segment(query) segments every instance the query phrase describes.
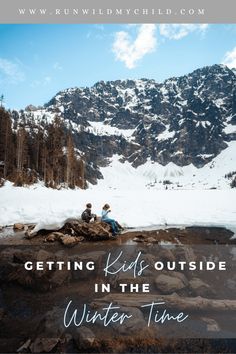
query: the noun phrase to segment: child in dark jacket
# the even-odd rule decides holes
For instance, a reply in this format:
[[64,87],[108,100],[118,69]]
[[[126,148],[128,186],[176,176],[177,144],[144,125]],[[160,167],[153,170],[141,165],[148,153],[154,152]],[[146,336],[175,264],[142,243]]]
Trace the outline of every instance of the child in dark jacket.
[[95,222],[97,219],[97,218],[96,214],[92,214],[92,205],[93,204],[89,203],[87,205],[86,203],[86,208],[81,215],[81,217],[84,222],[89,223],[93,218]]

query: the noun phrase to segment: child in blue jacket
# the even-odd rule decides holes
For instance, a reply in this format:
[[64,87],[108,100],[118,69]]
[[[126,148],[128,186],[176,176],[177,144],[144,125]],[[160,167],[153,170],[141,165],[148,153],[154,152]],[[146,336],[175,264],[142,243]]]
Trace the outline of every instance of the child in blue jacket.
[[109,204],[105,204],[103,207],[102,212],[102,216],[101,220],[111,225],[112,231],[112,235],[114,236],[118,234],[119,232],[118,225],[117,227],[117,222],[113,219],[109,218],[109,213],[111,212]]

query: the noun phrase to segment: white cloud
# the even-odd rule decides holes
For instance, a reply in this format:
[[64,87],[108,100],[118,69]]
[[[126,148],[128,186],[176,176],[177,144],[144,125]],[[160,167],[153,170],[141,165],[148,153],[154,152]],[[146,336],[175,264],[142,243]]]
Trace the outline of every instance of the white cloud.
[[162,24],[158,26],[160,31],[161,36],[168,38],[168,39],[177,40],[181,39],[189,34],[193,32],[198,32],[202,34],[204,34],[207,28],[208,28],[208,24]]
[[107,35],[105,30],[105,26],[101,24],[95,24],[89,27],[92,29],[90,30],[86,33],[86,38],[89,39],[92,37],[93,38],[97,40],[103,40]]
[[46,76],[45,78],[44,76],[44,81],[43,81],[45,85],[51,83],[52,80],[50,76]]
[[60,71],[63,69],[61,65],[57,62],[56,61],[53,65],[53,69]]
[[236,68],[236,47],[234,47],[232,51],[230,51],[226,52],[226,53],[223,59],[222,64],[227,65],[230,69],[235,68]]
[[29,85],[33,88],[36,88],[40,86],[45,86],[49,85],[52,81],[52,78],[50,76],[46,76],[41,79],[43,80],[35,80]]
[[142,59],[145,55],[154,51],[156,47],[157,40],[156,39],[156,25],[152,24],[144,24],[137,26],[138,32],[136,38],[132,40],[130,33],[126,31],[120,31],[115,34],[115,39],[113,43],[113,47],[112,49],[114,53],[117,60],[124,62],[127,68],[131,69],[136,66],[138,61]]
[[16,63],[12,61],[2,58],[0,58],[0,75],[1,81],[9,83],[16,83],[22,81],[24,81],[25,77],[24,73],[22,71],[19,66],[19,63]]

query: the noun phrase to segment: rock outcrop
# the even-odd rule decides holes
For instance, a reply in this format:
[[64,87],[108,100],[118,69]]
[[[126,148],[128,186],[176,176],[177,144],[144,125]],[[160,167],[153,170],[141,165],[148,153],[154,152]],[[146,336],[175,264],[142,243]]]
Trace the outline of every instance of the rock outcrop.
[[36,224],[35,229],[27,231],[25,237],[30,239],[39,235],[45,235],[44,242],[51,242],[60,241],[63,245],[68,246],[73,246],[80,242],[85,241],[83,240],[90,241],[99,241],[112,239],[112,231],[110,225],[106,223],[98,221],[89,223],[74,220],[76,221],[67,222],[57,231],[47,230],[47,226],[45,224],[45,229],[39,229]]

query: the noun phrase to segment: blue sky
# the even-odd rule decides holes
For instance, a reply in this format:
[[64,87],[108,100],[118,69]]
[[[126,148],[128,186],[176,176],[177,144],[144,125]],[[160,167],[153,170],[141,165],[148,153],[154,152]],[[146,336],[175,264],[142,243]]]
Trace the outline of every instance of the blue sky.
[[200,67],[217,63],[224,63],[231,67],[236,67],[236,25],[199,25],[195,24],[185,25],[115,25],[69,25],[28,25],[24,25],[0,25],[0,94],[5,94],[5,107],[20,109],[29,104],[41,105],[49,101],[58,91],[70,87],[91,86],[99,80],[111,80],[131,78],[152,78],[160,82],[167,78],[186,74]]

